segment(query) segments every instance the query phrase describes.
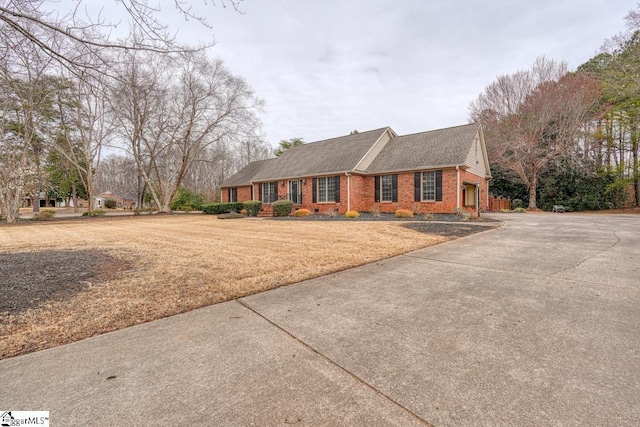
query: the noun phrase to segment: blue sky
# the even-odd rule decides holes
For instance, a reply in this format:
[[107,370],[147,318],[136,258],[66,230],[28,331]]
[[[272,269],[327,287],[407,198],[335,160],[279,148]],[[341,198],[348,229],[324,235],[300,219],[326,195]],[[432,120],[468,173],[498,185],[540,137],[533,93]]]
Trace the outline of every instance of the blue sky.
[[[263,119],[265,137],[274,146],[282,139],[301,137],[308,142],[343,135],[354,129],[362,131],[389,125],[400,135],[462,124],[468,122],[468,106],[496,76],[528,68],[538,56],[566,61],[572,70],[593,56],[605,40],[624,29],[624,16],[637,5],[637,0],[563,0],[513,1],[429,0],[245,0],[241,3],[242,15],[222,6],[221,0],[207,1],[193,0],[194,10],[209,22],[211,29],[192,21],[187,22],[175,10],[172,0],[165,0],[161,17],[181,41],[192,43],[198,40],[208,42],[215,38],[216,45],[210,49],[211,56],[220,56],[233,72],[244,77],[266,103]],[[108,6],[103,13],[108,17],[113,10]],[[114,5],[113,1],[103,0],[104,5]]]

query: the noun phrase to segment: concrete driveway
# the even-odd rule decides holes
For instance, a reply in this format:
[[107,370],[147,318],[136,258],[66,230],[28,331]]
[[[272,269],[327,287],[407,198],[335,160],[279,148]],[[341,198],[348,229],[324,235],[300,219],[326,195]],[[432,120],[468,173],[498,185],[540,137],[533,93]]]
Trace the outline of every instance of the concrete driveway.
[[0,361],[0,410],[49,410],[52,425],[188,425],[195,422],[204,425],[485,425],[640,426],[640,216],[550,214],[500,214],[504,227],[366,266],[29,355]]

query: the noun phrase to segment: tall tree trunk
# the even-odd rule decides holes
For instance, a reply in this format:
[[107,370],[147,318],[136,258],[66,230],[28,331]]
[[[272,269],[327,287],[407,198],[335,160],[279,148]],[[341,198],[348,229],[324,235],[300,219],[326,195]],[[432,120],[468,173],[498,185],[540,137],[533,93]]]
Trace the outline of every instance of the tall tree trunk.
[[640,145],[637,137],[632,137],[633,139],[632,152],[633,150],[633,176],[635,183],[635,205],[636,207],[640,206],[640,182],[639,153]]
[[536,194],[537,190],[538,174],[534,173],[530,182],[529,189],[529,209],[533,210],[537,210],[537,203]]
[[79,211],[78,207],[77,192],[75,183],[73,184],[72,185],[72,191],[73,207],[74,213],[77,213]]
[[21,205],[22,193],[20,188],[11,189],[9,188],[1,194],[2,198],[1,197],[0,203],[2,206],[2,212],[5,217],[5,221],[8,223],[14,223],[18,220],[19,216],[19,210]]
[[35,186],[33,201],[32,205],[32,211],[37,214],[40,210],[40,199],[41,201],[40,195],[40,191],[41,187],[39,182],[37,182]]

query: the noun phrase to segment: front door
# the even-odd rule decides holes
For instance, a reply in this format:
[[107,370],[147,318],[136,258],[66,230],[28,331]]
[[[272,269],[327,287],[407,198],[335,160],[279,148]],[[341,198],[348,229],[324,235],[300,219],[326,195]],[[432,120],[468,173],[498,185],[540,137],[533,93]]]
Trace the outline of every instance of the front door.
[[302,204],[302,185],[301,180],[290,180],[289,183],[289,197],[291,201],[295,204]]

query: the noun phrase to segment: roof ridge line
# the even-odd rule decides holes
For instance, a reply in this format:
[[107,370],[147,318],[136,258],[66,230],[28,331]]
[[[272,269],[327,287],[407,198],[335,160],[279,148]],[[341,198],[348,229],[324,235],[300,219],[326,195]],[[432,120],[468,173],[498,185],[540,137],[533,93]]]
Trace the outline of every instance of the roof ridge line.
[[444,128],[436,129],[427,131],[417,132],[412,133],[403,135],[397,135],[396,138],[415,135],[428,133],[439,132],[446,130],[462,127],[474,125],[480,125],[479,122],[472,122],[474,123],[470,123],[462,125],[457,125]]

